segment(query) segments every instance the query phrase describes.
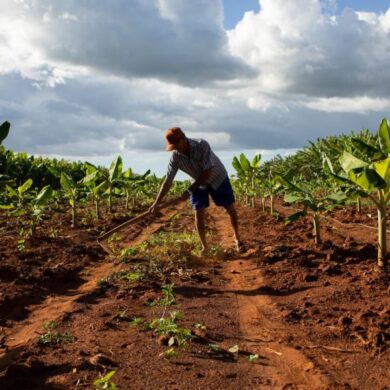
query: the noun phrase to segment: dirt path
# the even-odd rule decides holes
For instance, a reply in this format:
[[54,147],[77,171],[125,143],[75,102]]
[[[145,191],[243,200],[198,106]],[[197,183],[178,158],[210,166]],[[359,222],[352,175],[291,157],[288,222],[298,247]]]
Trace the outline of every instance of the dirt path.
[[[244,254],[241,259],[233,259],[225,262],[222,271],[222,277],[229,281],[226,290],[233,300],[237,301],[239,323],[243,341],[242,347],[258,355],[260,360],[263,364],[255,365],[253,375],[267,378],[270,388],[291,389],[319,389],[328,387],[332,381],[326,373],[318,367],[300,351],[287,345],[285,341],[292,332],[278,318],[276,310],[264,283],[264,279],[260,269],[256,266],[256,259],[248,259],[248,254]],[[224,247],[233,246],[233,237],[229,221],[225,213],[219,209],[213,208],[212,213],[212,220],[217,230],[217,236]]]
[[[66,291],[63,295],[58,295],[50,296],[38,305],[34,305],[28,308],[30,313],[28,317],[11,328],[5,331],[5,341],[1,350],[0,348],[0,371],[4,370],[17,356],[31,340],[36,338],[42,331],[42,325],[46,322],[55,321],[65,314],[73,311],[75,302],[92,293],[98,289],[97,281],[106,276],[115,269],[119,269],[121,265],[115,265],[112,261],[108,261],[84,270],[85,282],[78,288]],[[136,238],[130,241],[132,245],[136,245],[144,241],[151,235],[159,231],[166,222],[175,215],[183,208],[183,203],[161,211],[161,217],[157,220],[146,226]],[[119,233],[124,237],[126,237],[126,228]],[[130,242],[126,238],[123,240],[128,247]]]
[[[315,252],[294,237],[298,234],[304,240],[310,232],[310,227],[287,227],[273,218],[245,208],[239,208],[243,216],[240,224],[250,249],[242,255],[235,254],[225,261],[210,257],[197,266],[166,274],[169,282],[175,285],[176,303],[170,310],[180,310],[183,316],[177,324],[184,329],[205,329],[171,360],[161,357],[168,345],[146,326],[159,317],[159,309],[146,304],[161,297],[161,284],[144,282],[130,284],[122,279],[87,301],[97,288],[96,281],[117,269],[113,263],[104,263],[89,269],[82,285],[61,295],[50,297],[43,304],[30,307],[30,317],[9,330],[6,341],[7,351],[0,359],[0,368],[14,362],[0,379],[5,389],[22,388],[38,389],[47,388],[94,388],[93,381],[108,370],[115,369],[115,384],[124,389],[255,389],[328,389],[387,389],[388,355],[372,355],[373,349],[359,346],[359,340],[351,339],[350,324],[376,330],[371,324],[375,320],[385,329],[388,312],[383,293],[376,289],[378,282],[364,265],[357,262],[339,274],[332,275],[318,269],[318,260],[325,261],[329,252]],[[118,245],[130,246],[141,242],[162,228],[166,232],[192,232],[193,220],[187,205],[182,204],[163,213],[160,219],[148,226],[137,226],[140,235],[121,233],[124,237]],[[215,232],[210,239],[226,248],[233,248],[233,235],[228,216],[223,210],[211,207],[208,214],[208,228]],[[60,346],[44,346],[33,342],[45,321],[57,319],[63,329],[73,334],[75,342]],[[288,248],[279,254],[274,249],[275,259],[265,256],[267,244],[270,249]],[[345,242],[330,229],[329,239],[337,238],[338,248]],[[375,293],[377,298],[368,306],[360,307]],[[94,362],[101,355],[109,360],[102,364]],[[129,326],[134,319],[140,319],[143,325]],[[230,350],[238,344],[238,353]],[[292,247],[297,240],[300,248]],[[378,301],[383,306],[372,306]]]

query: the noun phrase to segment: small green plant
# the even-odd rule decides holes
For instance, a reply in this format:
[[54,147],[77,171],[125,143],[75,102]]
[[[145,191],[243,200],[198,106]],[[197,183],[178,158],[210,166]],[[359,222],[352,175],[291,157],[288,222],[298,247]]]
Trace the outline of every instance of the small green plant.
[[[30,177],[21,185],[16,188],[14,188],[7,184],[5,193],[10,201],[10,204],[6,206],[0,206],[2,208],[13,210],[12,213],[18,217],[18,226],[22,225],[23,231],[25,227],[31,237],[35,235],[36,227],[42,222],[44,214],[48,204],[53,198],[53,191],[50,185],[45,186],[38,194],[32,189],[33,181]],[[22,218],[26,215],[27,219]]]
[[214,344],[208,344],[209,351],[212,352],[218,352],[220,351],[220,347],[218,345]]
[[89,218],[87,217],[82,217],[80,221],[81,226],[83,226],[84,227],[89,225]]
[[141,280],[143,276],[142,273],[135,271],[133,272],[126,272],[119,276],[122,280],[126,280],[130,282],[133,282]]
[[25,239],[21,239],[17,241],[17,247],[18,251],[22,253],[25,252],[26,246],[26,241]]
[[45,322],[42,326],[45,330],[53,330],[58,328],[58,326],[56,322],[54,321],[47,321],[49,322]]
[[223,250],[222,246],[218,244],[214,244],[213,246],[212,244],[208,250],[208,255],[212,257],[217,257],[223,254]]
[[228,353],[229,352],[233,354],[238,354],[239,350],[240,350],[239,345],[235,345],[228,349]]
[[114,233],[108,238],[107,242],[110,244],[121,241],[122,239],[122,235],[121,237],[118,233]]
[[168,346],[172,347],[172,346],[176,345],[179,347],[184,347],[189,339],[193,337],[190,329],[181,328],[176,324],[177,319],[182,318],[182,313],[175,311],[169,313],[169,318],[161,318],[153,320],[149,325],[150,329],[152,329],[156,335],[162,335],[168,337]]
[[99,390],[104,389],[112,390],[116,390],[117,388],[116,384],[114,382],[110,381],[113,376],[115,375],[116,371],[110,371],[104,376],[95,380],[94,383],[95,388]]
[[130,271],[126,270],[119,271],[111,273],[109,276],[103,279],[99,279],[98,281],[98,285],[102,286],[107,285],[111,285],[117,281],[118,280],[124,280],[130,282],[135,282],[139,281],[143,279],[144,275],[141,269],[137,267],[134,268],[134,269]]
[[46,332],[40,336],[38,340],[39,344],[45,345],[52,344],[64,344],[69,343],[73,341],[73,335],[69,332],[65,332],[63,333],[58,331],[58,325],[54,321],[50,321],[43,324],[43,328]]
[[182,313],[176,310],[171,311],[167,313],[167,308],[175,303],[176,298],[176,294],[174,290],[174,283],[162,285],[162,298],[155,300],[148,306],[159,308],[163,311],[160,318],[156,318],[149,322],[143,322],[143,318],[137,317],[133,318],[129,325],[132,326],[138,326],[142,324],[145,330],[151,330],[157,336],[162,337],[162,341],[168,345],[169,349],[160,354],[160,356],[169,359],[179,356],[174,347],[184,348],[189,340],[194,337],[190,329],[183,328],[178,325],[176,321],[183,319]]
[[259,357],[259,355],[257,354],[252,354],[247,357],[247,358],[249,362],[253,363],[257,361]]
[[59,230],[53,227],[53,228],[50,229],[49,236],[51,238],[57,238],[59,234]]
[[71,205],[72,222],[71,226],[74,227],[76,226],[76,222],[77,208],[79,196],[80,188],[80,184],[74,181],[72,177],[66,173],[62,172],[60,178],[60,183],[65,195],[68,200],[70,207]]
[[179,356],[178,352],[172,347],[163,352],[158,356],[163,357],[169,360],[170,359],[175,358]]
[[133,321],[130,321],[129,325],[132,327],[138,326],[142,324],[143,320],[143,318],[141,317],[135,317],[131,320]]
[[186,264],[188,260],[192,259],[194,253],[201,250],[199,242],[198,236],[193,233],[162,232],[154,234],[147,240],[140,244],[122,251],[121,255],[122,261],[127,262],[141,258],[147,261],[162,264],[170,263],[176,265],[182,263]]
[[133,257],[138,253],[138,249],[136,248],[123,248],[120,254],[120,260],[125,263],[126,263],[132,260]]
[[109,246],[113,253],[117,253],[118,251],[118,244],[122,241],[123,237],[116,233],[113,233],[108,239],[107,241]]
[[207,327],[204,325],[200,323],[198,323],[194,325],[195,329],[198,329],[206,332],[207,331]]
[[128,309],[126,309],[118,311],[114,318],[120,321],[124,321],[127,318],[126,315]]
[[112,287],[112,283],[108,276],[107,278],[102,278],[98,279],[96,283],[98,287],[103,288],[101,289],[105,289],[111,287]]
[[162,294],[163,294],[161,298],[157,300],[155,300],[148,304],[148,305],[152,307],[155,306],[165,307],[165,308],[174,304],[176,299],[176,294],[174,290],[174,285],[172,282],[171,284],[163,285],[162,288]]

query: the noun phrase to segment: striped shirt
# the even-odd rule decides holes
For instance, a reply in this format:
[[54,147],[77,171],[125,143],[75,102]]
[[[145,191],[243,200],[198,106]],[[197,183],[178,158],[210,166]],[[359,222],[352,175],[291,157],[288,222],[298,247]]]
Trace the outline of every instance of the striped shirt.
[[180,169],[196,180],[202,172],[212,167],[213,168],[207,184],[216,190],[228,176],[228,174],[224,166],[220,160],[211,149],[207,141],[200,139],[193,139],[187,138],[189,145],[189,157],[175,150],[173,152],[168,166],[167,177],[167,182],[172,182],[179,168]]

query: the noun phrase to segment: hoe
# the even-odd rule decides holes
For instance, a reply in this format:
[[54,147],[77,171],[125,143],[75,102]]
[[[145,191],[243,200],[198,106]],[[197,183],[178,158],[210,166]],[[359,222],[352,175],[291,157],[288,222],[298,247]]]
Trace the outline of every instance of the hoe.
[[[112,251],[107,247],[103,241],[109,237],[114,233],[119,231],[128,226],[134,223],[141,221],[151,214],[147,211],[119,225],[107,232],[99,236],[97,239],[98,244],[109,254],[112,254]],[[166,202],[162,203],[158,208],[158,210],[161,210],[180,202],[180,196],[179,198],[175,198]]]

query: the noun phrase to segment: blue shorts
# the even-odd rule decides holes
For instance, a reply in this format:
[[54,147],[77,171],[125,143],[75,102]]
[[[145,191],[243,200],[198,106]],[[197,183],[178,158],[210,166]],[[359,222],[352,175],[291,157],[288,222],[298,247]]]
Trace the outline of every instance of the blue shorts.
[[215,191],[212,187],[200,188],[193,192],[190,197],[190,201],[193,209],[198,210],[209,206],[209,194],[217,206],[227,207],[234,203],[235,199],[232,187],[230,181],[227,176],[226,178],[219,187]]

